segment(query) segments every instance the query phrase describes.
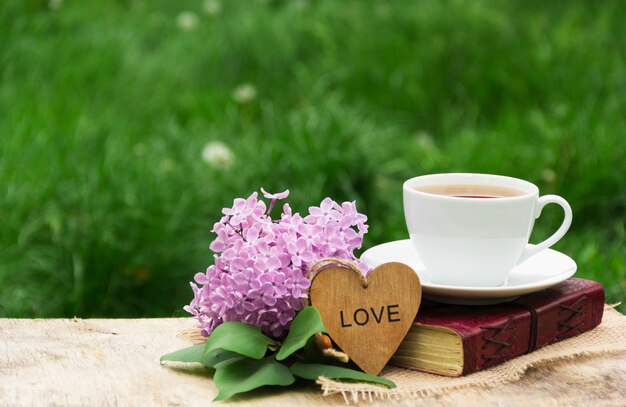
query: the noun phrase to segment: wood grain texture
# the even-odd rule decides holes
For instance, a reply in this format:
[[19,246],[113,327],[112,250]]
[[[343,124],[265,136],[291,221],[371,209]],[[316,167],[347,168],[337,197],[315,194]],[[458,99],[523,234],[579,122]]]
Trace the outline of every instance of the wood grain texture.
[[[160,355],[191,345],[189,339],[177,337],[177,332],[195,327],[195,321],[190,318],[172,319],[99,319],[89,320],[47,319],[0,319],[0,406],[208,406],[217,393],[209,370],[198,365],[182,366],[174,369],[159,365]],[[374,400],[370,406],[503,406],[512,407],[573,405],[622,406],[626,397],[626,354],[577,358],[530,370],[518,383],[492,388],[467,388],[443,395],[414,400]],[[270,407],[289,406],[345,406],[342,395],[324,397],[317,386],[303,383],[291,388],[269,388],[234,397],[233,402],[222,405]]]
[[421,286],[417,274],[409,267],[401,263],[386,263],[374,269],[365,280],[357,270],[341,267],[332,267],[323,270],[316,275],[311,284],[310,295],[311,304],[318,309],[329,335],[346,354],[364,371],[377,376],[401,343],[416,316],[421,300]]

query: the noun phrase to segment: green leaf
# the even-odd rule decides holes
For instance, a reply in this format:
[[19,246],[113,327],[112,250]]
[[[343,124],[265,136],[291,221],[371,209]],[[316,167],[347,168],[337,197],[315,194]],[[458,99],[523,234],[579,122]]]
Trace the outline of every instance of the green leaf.
[[273,340],[262,334],[259,328],[239,322],[230,321],[223,323],[216,328],[209,337],[206,343],[202,360],[207,362],[212,356],[210,355],[218,349],[229,351],[255,359],[259,359],[264,358],[268,345],[275,344]]
[[327,359],[317,347],[315,343],[315,337],[310,337],[303,348],[303,354],[305,361],[312,363],[324,363]]
[[240,353],[237,353],[222,349],[215,349],[211,351],[202,355],[200,362],[204,365],[210,367],[215,367],[219,363],[235,358],[241,357]]
[[219,392],[214,401],[223,400],[227,399],[236,394],[248,391],[266,385],[275,385],[286,386],[292,384],[295,380],[289,368],[279,363],[272,357],[270,357],[259,360],[242,357],[241,358],[233,359],[226,361],[217,365],[214,380]]
[[304,347],[308,339],[315,334],[319,332],[327,332],[323,324],[321,316],[317,310],[313,306],[308,306],[299,312],[294,319],[291,324],[289,332],[276,356],[276,360],[283,360],[298,350]]
[[200,344],[186,348],[164,355],[160,359],[161,364],[165,361],[174,361],[181,362],[194,363],[192,362],[200,363],[204,350],[205,344]]
[[333,379],[346,379],[360,381],[370,382],[384,385],[390,388],[396,387],[395,383],[389,380],[354,370],[342,367],[318,364],[295,362],[291,367],[291,372],[296,376],[310,380],[315,380],[321,376]]
[[315,343],[315,337],[313,336],[307,340],[307,342],[303,349],[303,361],[310,363],[317,363],[327,365],[335,365],[343,367],[348,365],[347,364],[336,359],[336,358],[324,355],[317,347]]

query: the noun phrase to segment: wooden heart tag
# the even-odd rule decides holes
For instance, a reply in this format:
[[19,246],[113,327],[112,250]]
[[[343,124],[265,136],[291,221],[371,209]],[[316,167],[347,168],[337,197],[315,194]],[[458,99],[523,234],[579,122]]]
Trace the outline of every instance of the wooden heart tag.
[[420,304],[422,291],[418,276],[411,268],[401,263],[392,262],[380,265],[371,272],[367,278],[356,269],[339,266],[334,266],[324,269],[314,276],[310,289],[310,302],[319,312],[331,338],[362,370],[370,374],[378,375],[397,349],[413,322]]

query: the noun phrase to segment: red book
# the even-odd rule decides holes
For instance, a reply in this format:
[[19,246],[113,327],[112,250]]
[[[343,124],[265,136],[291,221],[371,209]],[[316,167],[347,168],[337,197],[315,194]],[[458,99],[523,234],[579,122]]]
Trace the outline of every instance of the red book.
[[571,278],[546,290],[522,296],[513,302],[484,306],[466,306],[439,304],[430,304],[420,309],[414,324],[391,360],[391,364],[448,376],[460,376],[493,366],[541,347],[573,336],[594,328],[601,322],[604,308],[604,289],[599,283],[585,279]]

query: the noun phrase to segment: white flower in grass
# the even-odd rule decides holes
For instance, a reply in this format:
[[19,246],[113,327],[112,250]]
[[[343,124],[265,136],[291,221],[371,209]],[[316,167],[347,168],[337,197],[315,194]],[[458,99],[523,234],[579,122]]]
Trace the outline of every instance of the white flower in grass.
[[232,97],[237,103],[243,104],[248,103],[252,101],[256,98],[257,93],[257,89],[253,84],[249,83],[243,83],[236,87],[233,92]]
[[184,31],[188,31],[192,30],[196,28],[199,20],[197,15],[190,11],[185,11],[180,13],[177,17],[176,22],[178,27]]
[[202,151],[202,160],[212,167],[221,170],[225,170],[231,167],[234,161],[233,153],[229,147],[220,141],[211,141],[205,145]]
[[63,0],[49,0],[48,5],[48,7],[52,10],[59,10],[63,5]]
[[555,171],[549,168],[547,168],[542,171],[541,176],[543,180],[547,183],[554,183],[556,180],[557,175],[556,175]]
[[423,131],[419,131],[416,135],[417,142],[420,148],[425,151],[431,151],[436,149],[437,148],[433,139],[432,135],[427,132]]
[[205,0],[203,7],[204,12],[208,15],[213,16],[217,15],[221,12],[222,8],[222,4],[217,0]]

